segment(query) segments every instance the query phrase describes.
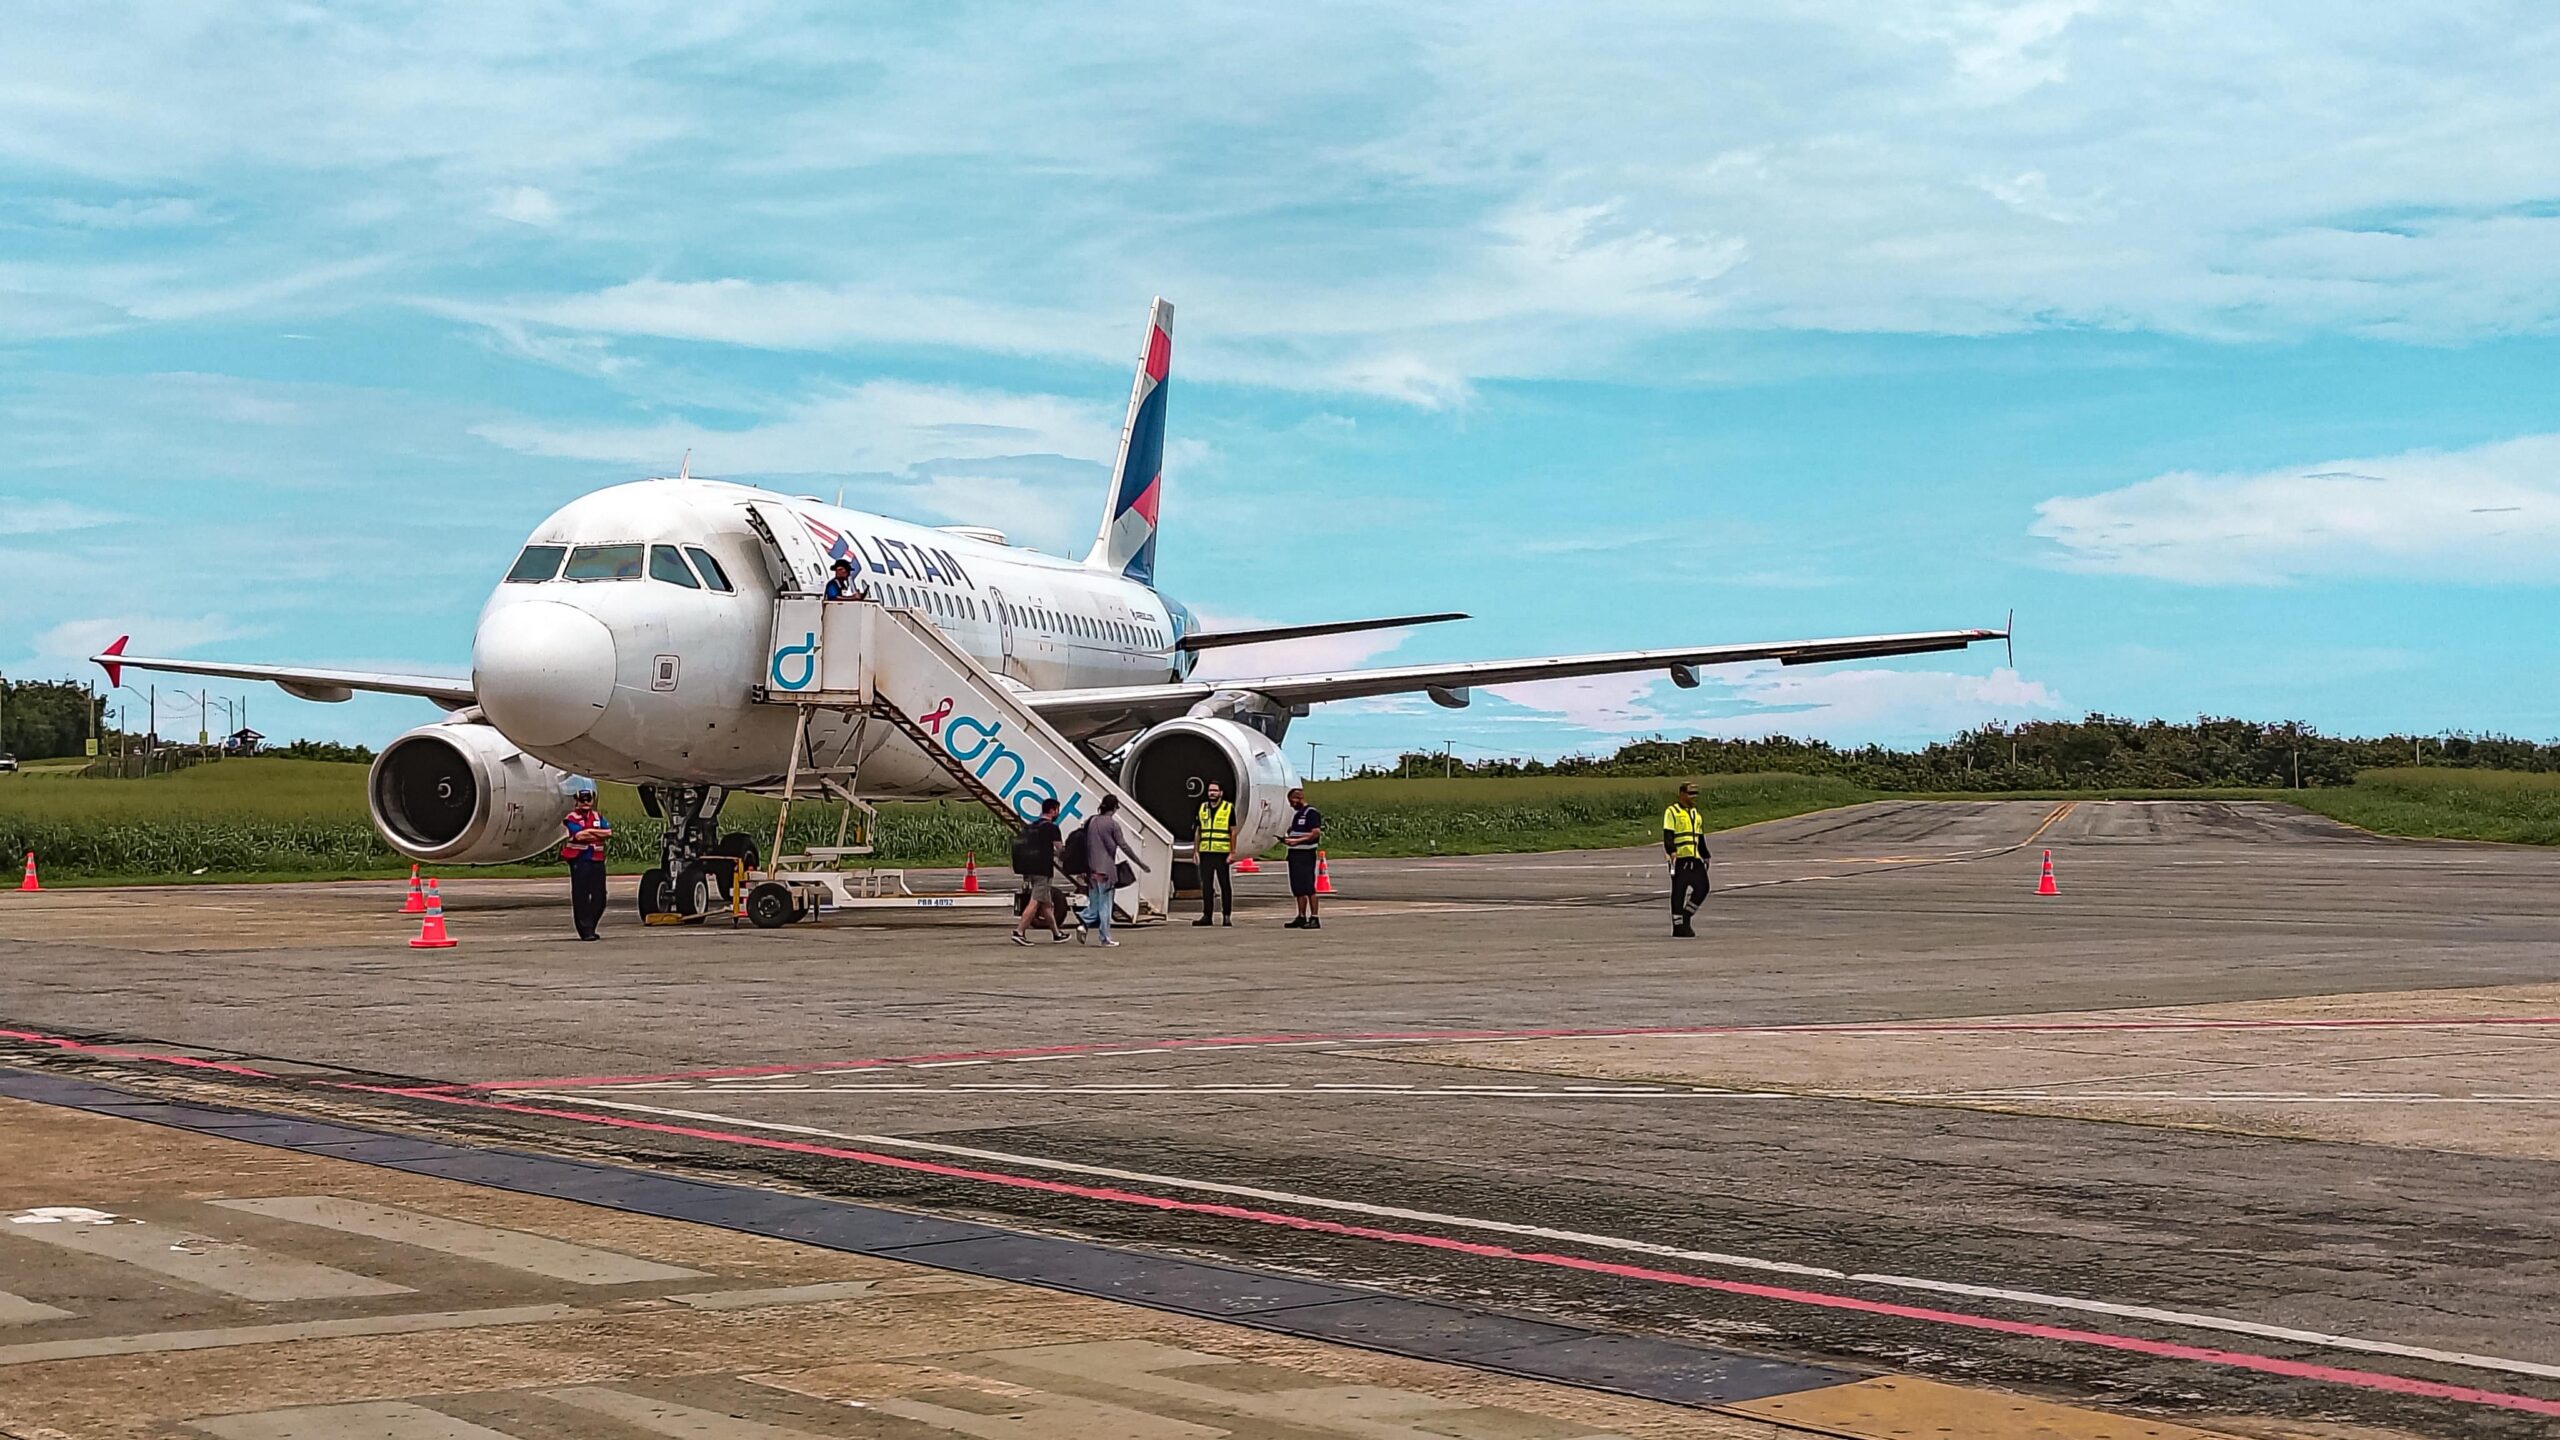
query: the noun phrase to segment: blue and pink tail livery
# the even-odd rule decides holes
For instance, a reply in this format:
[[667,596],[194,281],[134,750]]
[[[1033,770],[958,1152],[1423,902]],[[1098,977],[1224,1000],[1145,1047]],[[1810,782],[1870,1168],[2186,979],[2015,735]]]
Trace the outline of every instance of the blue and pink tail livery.
[[1173,305],[1159,297],[1153,302],[1107,505],[1087,564],[1153,586],[1165,432]]

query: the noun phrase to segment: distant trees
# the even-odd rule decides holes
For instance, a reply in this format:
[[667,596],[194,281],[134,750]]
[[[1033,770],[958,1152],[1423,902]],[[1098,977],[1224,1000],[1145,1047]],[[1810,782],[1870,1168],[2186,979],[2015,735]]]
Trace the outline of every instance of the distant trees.
[[339,742],[298,739],[282,746],[264,746],[260,752],[265,756],[352,763],[368,763],[375,758],[375,752],[366,746]]
[[0,682],[0,753],[13,754],[24,760],[83,755],[88,737],[104,734],[103,728],[92,730],[91,693],[85,686],[57,681]]
[[1981,727],[1914,751],[1872,746],[1844,749],[1825,742],[1780,736],[1761,739],[1653,738],[1627,743],[1607,757],[1449,762],[1440,752],[1411,752],[1392,765],[1367,767],[1361,775],[1541,775],[1668,776],[1681,774],[1787,772],[1838,777],[1880,791],[1992,791],[2048,789],[2276,788],[2344,785],[2363,768],[2419,765],[2530,771],[2560,771],[2560,745],[2492,735],[2332,737],[2304,724],[2204,717],[2192,722],[2142,721],[2092,714],[2079,721],[2041,721]]

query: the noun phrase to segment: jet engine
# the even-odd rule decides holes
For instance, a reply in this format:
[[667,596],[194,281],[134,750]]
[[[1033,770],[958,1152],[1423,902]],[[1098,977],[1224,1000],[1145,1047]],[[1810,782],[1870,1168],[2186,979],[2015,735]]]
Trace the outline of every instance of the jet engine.
[[1187,717],[1152,726],[1128,747],[1120,768],[1120,785],[1151,815],[1183,841],[1192,835],[1208,783],[1218,783],[1234,806],[1235,854],[1255,854],[1284,835],[1291,814],[1285,795],[1300,782],[1277,742],[1250,726],[1228,719]]
[[398,737],[378,755],[371,768],[367,795],[374,824],[397,851],[416,860],[456,863],[502,863],[527,859],[554,846],[564,837],[561,823],[572,804],[569,774],[524,754],[490,724],[445,722],[421,727]]

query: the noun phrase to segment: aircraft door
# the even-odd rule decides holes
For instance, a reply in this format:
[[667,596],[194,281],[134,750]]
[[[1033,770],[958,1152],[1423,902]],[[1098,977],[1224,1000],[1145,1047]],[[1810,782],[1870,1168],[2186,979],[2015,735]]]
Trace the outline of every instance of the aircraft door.
[[1000,663],[998,669],[1000,675],[1013,676],[1015,667],[1014,648],[1014,628],[1009,605],[1002,591],[991,587],[986,594],[993,608],[998,631]]
[[828,575],[829,558],[797,514],[780,508],[748,504],[743,507],[750,523],[765,546],[769,570],[775,574],[777,592],[816,595],[823,591]]

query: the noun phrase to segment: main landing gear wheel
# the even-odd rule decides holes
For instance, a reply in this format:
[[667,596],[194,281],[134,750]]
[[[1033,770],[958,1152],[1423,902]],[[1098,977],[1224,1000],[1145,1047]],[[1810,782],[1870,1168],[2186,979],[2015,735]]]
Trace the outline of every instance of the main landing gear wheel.
[[758,851],[754,839],[744,832],[732,832],[721,837],[712,850],[712,854],[734,858],[738,863],[710,866],[722,903],[728,902],[736,885],[742,882],[745,875],[757,868]]
[[673,912],[674,904],[668,872],[662,868],[650,868],[641,876],[637,901],[639,913],[645,924],[652,916]]
[[798,902],[787,885],[774,881],[765,881],[755,885],[748,891],[745,908],[748,918],[755,927],[767,929],[780,928],[799,918],[800,910]]
[[715,886],[708,871],[713,867],[689,864],[675,877],[671,887],[672,908],[679,914],[690,917],[708,914],[714,907]]

